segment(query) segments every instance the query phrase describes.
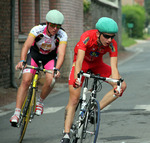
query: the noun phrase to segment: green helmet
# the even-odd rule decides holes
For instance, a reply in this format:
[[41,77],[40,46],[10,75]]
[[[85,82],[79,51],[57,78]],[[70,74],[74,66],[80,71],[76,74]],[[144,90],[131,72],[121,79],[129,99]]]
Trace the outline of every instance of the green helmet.
[[57,10],[51,10],[47,13],[46,17],[46,21],[51,23],[58,24],[62,25],[64,22],[64,17],[62,13]]
[[107,17],[103,17],[101,18],[100,18],[96,24],[96,30],[97,28],[100,32],[107,33],[117,33],[118,32],[118,28],[117,23],[112,19]]

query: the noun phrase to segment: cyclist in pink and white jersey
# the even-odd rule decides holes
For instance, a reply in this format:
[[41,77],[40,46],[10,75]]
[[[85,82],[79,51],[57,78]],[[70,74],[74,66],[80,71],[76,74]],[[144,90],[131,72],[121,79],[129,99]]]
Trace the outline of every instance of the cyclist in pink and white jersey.
[[[59,71],[62,65],[64,60],[67,43],[67,38],[68,38],[66,33],[61,27],[61,26],[64,22],[64,17],[62,13],[60,11],[56,10],[51,10],[47,13],[46,18],[46,22],[47,23],[38,25],[32,28],[25,42],[21,52],[20,62],[16,65],[16,69],[22,69],[23,67],[23,62],[26,61],[28,65],[38,66],[40,60],[41,62],[42,60],[43,67],[48,70],[53,69],[58,72],[55,75],[46,73],[45,78],[46,79],[41,92],[40,96],[37,101],[36,106],[36,114],[40,116],[43,112],[43,105],[44,107],[43,101],[48,95],[52,89],[53,87],[51,85],[53,77],[59,78],[60,76],[60,71]],[[17,93],[16,106],[16,108],[13,116],[11,117],[10,122],[12,126],[16,126],[19,121],[19,119],[21,108],[25,99],[28,89],[29,86],[35,73],[35,70],[27,68],[23,70],[23,76],[22,81]]]
[[[99,74],[104,77],[110,77],[116,79],[120,79],[120,75],[117,66],[117,56],[118,52],[117,47],[117,43],[114,39],[115,35],[118,31],[118,27],[116,22],[112,19],[107,17],[101,17],[96,24],[96,29],[94,29],[87,31],[82,34],[80,39],[74,49],[74,57],[73,64],[69,77],[69,89],[70,95],[68,104],[66,108],[65,115],[65,123],[64,136],[61,141],[61,143],[70,143],[70,139],[69,134],[70,130],[73,120],[76,107],[79,101],[82,85],[84,78],[81,79],[81,84],[77,79],[77,75],[82,69],[84,73],[85,72],[90,69],[94,74]],[[114,88],[106,94],[100,102],[100,106],[101,110],[122,95],[123,91],[126,89],[126,85],[125,81],[123,81],[121,89],[122,87],[120,94],[116,89],[116,84],[109,83]],[[104,63],[102,58],[104,54],[109,53],[110,57],[110,66]],[[116,91],[114,94],[114,90]],[[116,95],[115,97],[112,95]]]

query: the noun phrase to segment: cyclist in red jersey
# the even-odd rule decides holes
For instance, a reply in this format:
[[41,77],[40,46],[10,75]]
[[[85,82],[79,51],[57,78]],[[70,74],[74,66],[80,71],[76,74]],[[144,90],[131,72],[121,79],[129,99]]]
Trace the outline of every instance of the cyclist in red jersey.
[[[65,116],[65,123],[64,136],[61,141],[61,143],[70,143],[69,133],[73,120],[76,106],[77,106],[79,99],[82,85],[84,78],[81,79],[81,84],[77,79],[77,75],[82,69],[85,73],[89,68],[94,74],[100,74],[101,76],[114,78],[115,79],[120,79],[120,75],[117,66],[117,56],[118,52],[117,47],[117,43],[114,39],[115,35],[118,31],[118,27],[116,22],[112,19],[107,17],[101,17],[96,24],[96,29],[90,30],[87,31],[82,34],[80,39],[76,46],[75,45],[74,54],[73,64],[69,77],[69,87],[70,97],[68,103],[66,107]],[[126,85],[125,80],[122,84],[122,88],[120,94],[116,89],[116,84],[109,83],[114,88],[106,94],[100,102],[100,106],[101,110],[109,104],[111,103],[119,97],[122,96],[123,91],[126,89]],[[107,53],[108,52],[110,56],[110,66],[104,63],[103,60],[103,55]],[[115,94],[114,90],[116,90]],[[116,95],[115,97],[112,95]]]
[[[44,107],[43,101],[48,95],[52,89],[53,87],[51,85],[54,75],[57,79],[61,76],[59,71],[63,63],[67,44],[67,36],[66,32],[60,28],[64,21],[64,17],[62,13],[57,10],[51,10],[47,13],[46,18],[46,23],[40,24],[32,28],[25,42],[21,52],[20,62],[16,65],[16,69],[22,69],[23,67],[23,62],[26,61],[28,65],[37,66],[38,66],[40,60],[41,62],[42,60],[43,67],[48,70],[53,70],[53,69],[58,72],[55,75],[46,73],[45,78],[46,79],[41,92],[40,96],[37,100],[36,107],[36,114],[40,116],[43,112],[43,105]],[[19,119],[21,108],[25,99],[29,86],[35,73],[35,70],[26,68],[23,70],[23,74],[22,81],[17,93],[16,106],[16,108],[13,116],[11,117],[10,122],[12,126],[16,126],[19,121]]]

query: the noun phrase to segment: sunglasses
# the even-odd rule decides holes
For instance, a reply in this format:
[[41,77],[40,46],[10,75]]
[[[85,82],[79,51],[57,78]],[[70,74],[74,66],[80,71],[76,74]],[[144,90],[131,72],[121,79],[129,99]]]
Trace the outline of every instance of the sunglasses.
[[114,35],[112,36],[102,33],[104,38],[109,39],[110,38],[112,39],[116,36]]
[[55,27],[59,29],[60,27],[61,29],[61,25],[57,24],[50,23],[50,25],[52,28],[56,28]]

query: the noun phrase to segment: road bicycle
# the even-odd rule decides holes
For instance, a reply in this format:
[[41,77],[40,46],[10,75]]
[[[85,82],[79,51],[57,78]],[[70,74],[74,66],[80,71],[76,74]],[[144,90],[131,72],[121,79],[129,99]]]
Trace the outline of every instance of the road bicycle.
[[[79,75],[78,73],[78,79],[81,83],[81,79],[83,75],[85,78],[85,79],[82,96],[80,99],[78,104],[76,108],[74,119],[73,123],[70,130],[70,135],[71,143],[96,143],[98,135],[100,124],[100,113],[101,115],[100,106],[98,100],[96,99],[97,93],[98,92],[102,89],[102,83],[103,81],[117,83],[117,90],[120,92],[122,81],[123,83],[123,79],[122,78],[118,80],[110,78],[102,77],[99,75],[95,75],[91,73],[91,71],[86,72],[88,73],[84,73],[83,71],[80,71]],[[89,79],[93,79],[92,86],[92,87],[89,91],[89,86],[88,88],[89,83]],[[91,96],[87,97],[88,93]]]
[[[18,125],[17,124],[18,129],[20,127],[21,129],[19,139],[19,143],[22,143],[22,141],[24,137],[27,127],[28,123],[31,122],[34,117],[35,113],[36,101],[36,93],[38,90],[37,82],[38,82],[39,75],[40,71],[52,74],[53,72],[51,70],[47,70],[43,68],[42,69],[42,64],[43,63],[39,62],[39,67],[35,67],[30,65],[26,65],[25,61],[23,64],[24,64],[26,68],[28,68],[36,70],[36,72],[32,81],[29,87],[28,95],[27,96],[23,104],[21,111],[21,113]],[[55,79],[53,77],[53,80],[51,86],[55,83]]]

